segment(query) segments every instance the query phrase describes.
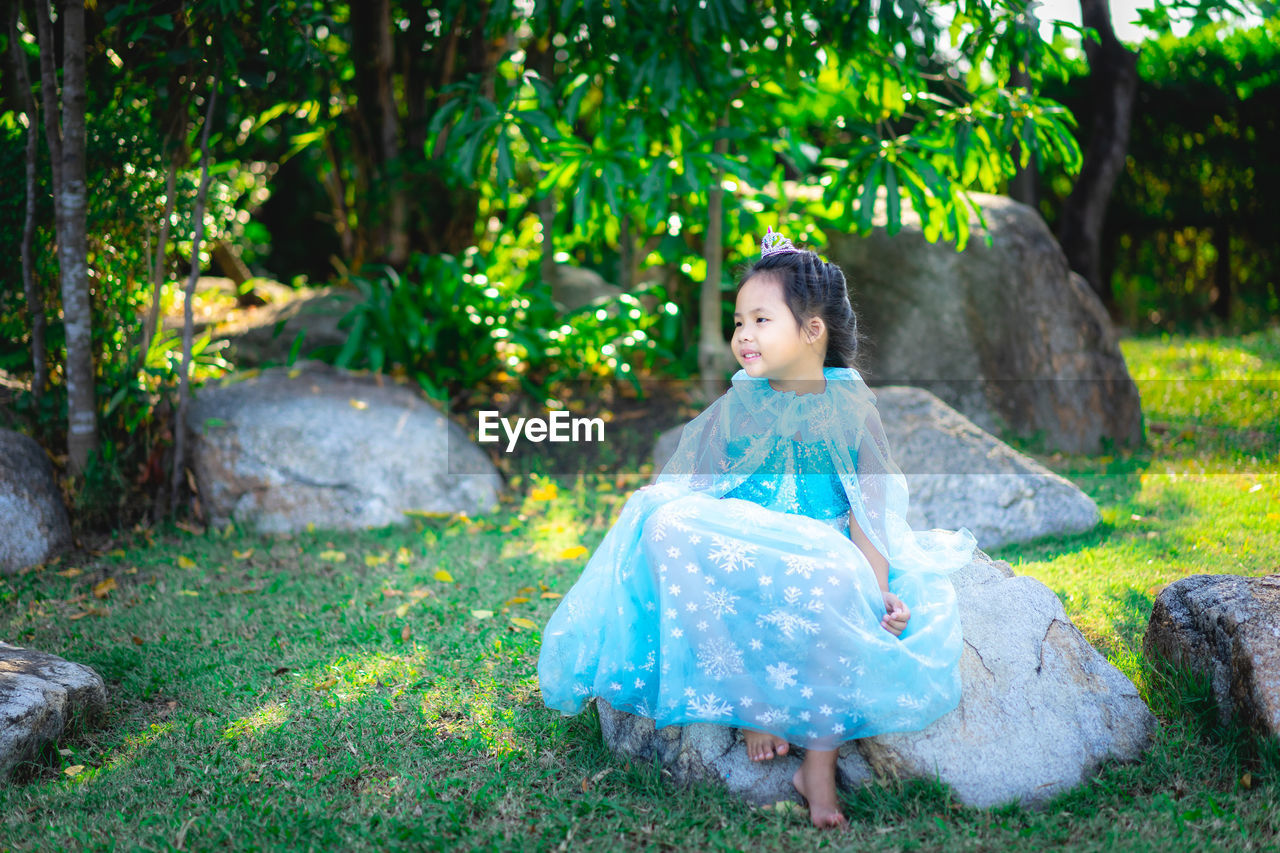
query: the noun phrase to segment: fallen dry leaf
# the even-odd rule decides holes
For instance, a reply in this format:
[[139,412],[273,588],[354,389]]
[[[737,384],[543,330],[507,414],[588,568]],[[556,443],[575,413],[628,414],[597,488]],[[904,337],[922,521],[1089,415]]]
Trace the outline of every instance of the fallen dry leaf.
[[132,641],[135,645],[139,645],[139,646],[144,644],[144,640],[137,635],[132,635]]
[[125,551],[122,549],[114,549],[107,552],[108,557],[109,556],[123,559],[127,556]]
[[550,501],[555,499],[558,495],[558,489],[555,483],[550,483],[545,486],[534,488],[530,494],[531,499],[535,501]]
[[407,602],[400,605],[395,609],[395,615],[399,618],[404,618],[412,606],[412,602]]
[[559,558],[563,560],[568,560],[577,559],[588,554],[588,549],[584,546],[580,545],[576,545],[565,549],[560,553]]
[[319,555],[320,559],[333,562],[342,562],[346,560],[347,556],[344,552],[335,550],[324,550]]
[[67,578],[73,578],[83,573],[82,570],[78,568],[73,567],[55,573],[58,575]]
[[536,630],[538,626],[534,621],[524,617],[511,617],[510,621],[518,627],[530,630]]
[[68,767],[63,770],[64,773],[70,777],[74,777],[86,770],[84,765],[77,764]]
[[408,642],[411,637],[412,633],[410,625],[405,625],[401,631],[400,638],[402,642]]
[[447,511],[435,511],[416,509],[411,509],[407,510],[403,510],[403,514],[412,517],[416,517],[430,519],[446,519],[454,517],[454,513]]
[[562,598],[562,594],[555,592],[544,592],[540,595],[542,599],[557,599]]
[[98,616],[106,616],[110,614],[110,611],[104,608],[90,607],[86,610],[68,617],[70,621],[75,621],[91,615]]
[[494,614],[494,610],[474,609],[470,611],[473,618],[480,620],[491,618]]
[[385,552],[378,554],[365,554],[364,561],[367,567],[375,567],[383,565],[390,559],[390,555]]
[[331,675],[315,685],[313,689],[318,690],[328,689],[334,686],[337,682],[336,676]]
[[530,598],[523,596],[516,596],[506,601],[506,605],[508,606],[516,604],[520,604],[529,602]]
[[583,792],[586,793],[592,785],[596,784],[615,768],[610,767],[598,772],[589,778],[584,778],[581,787]]
[[93,596],[99,599],[105,599],[111,591],[117,588],[117,584],[114,578],[109,577],[94,585],[92,592]]
[[438,581],[446,583],[454,583],[454,578],[447,570],[439,569],[433,574],[433,578]]
[[238,559],[248,559],[252,557],[254,553],[254,548],[250,548],[244,551],[233,550],[233,556]]
[[180,555],[177,559],[177,565],[181,568],[190,570],[196,568],[196,562],[184,555]]

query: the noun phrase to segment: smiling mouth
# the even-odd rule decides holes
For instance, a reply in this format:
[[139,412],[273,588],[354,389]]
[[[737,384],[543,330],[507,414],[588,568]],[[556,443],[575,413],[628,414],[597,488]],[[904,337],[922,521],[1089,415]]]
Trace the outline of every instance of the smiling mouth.
[[753,361],[760,358],[759,352],[753,351],[743,351],[741,354],[741,358],[745,361]]

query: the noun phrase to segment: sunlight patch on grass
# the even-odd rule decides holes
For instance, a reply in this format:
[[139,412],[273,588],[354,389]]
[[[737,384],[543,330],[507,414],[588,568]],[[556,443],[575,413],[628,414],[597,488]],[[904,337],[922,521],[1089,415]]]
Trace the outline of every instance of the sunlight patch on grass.
[[105,755],[98,772],[119,770],[135,762],[144,751],[150,747],[160,738],[172,732],[172,723],[152,723],[141,733],[128,735],[120,746]]
[[375,691],[383,692],[394,705],[394,698],[400,696],[421,678],[421,674],[429,669],[427,658],[432,654],[429,649],[422,647],[409,654],[394,654],[377,651],[341,657],[301,677],[301,683],[309,685],[315,690],[329,690],[328,699],[324,704],[330,707],[363,700]]
[[525,748],[518,737],[516,727],[517,707],[530,701],[537,687],[530,687],[530,679],[512,686],[486,678],[468,679],[465,684],[454,680],[439,680],[423,693],[419,706],[420,715],[424,722],[443,737],[477,741],[482,750],[491,756],[506,756],[524,753]]
[[285,702],[274,702],[263,706],[251,714],[233,721],[222,732],[223,739],[228,740],[254,736],[262,732],[271,730],[281,727],[289,720],[290,714]]

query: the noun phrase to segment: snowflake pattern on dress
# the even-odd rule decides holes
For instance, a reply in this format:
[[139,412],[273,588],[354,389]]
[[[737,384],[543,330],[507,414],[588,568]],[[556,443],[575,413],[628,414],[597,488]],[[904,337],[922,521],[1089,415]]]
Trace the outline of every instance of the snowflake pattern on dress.
[[728,676],[743,672],[743,656],[741,650],[729,640],[722,638],[714,638],[699,645],[697,657],[698,667],[709,677],[718,681]]
[[778,608],[758,618],[756,624],[760,626],[769,625],[775,627],[788,639],[794,639],[798,633],[804,635],[813,635],[818,633],[819,627],[818,623],[790,611]]
[[[757,442],[746,420],[686,427],[682,440],[726,448],[713,467],[683,477],[666,477],[633,493],[619,518],[543,632],[538,681],[548,705],[573,714],[589,696],[605,696],[615,707],[652,718],[658,726],[699,721],[769,731],[805,748],[832,748],[849,739],[922,728],[958,704],[961,686],[957,666],[962,645],[952,586],[942,574],[925,571],[924,559],[961,560],[960,542],[921,537],[912,552],[890,550],[889,587],[912,608],[912,620],[901,638],[879,626],[885,607],[869,560],[848,537],[851,511],[857,505],[873,547],[886,554],[885,542],[902,549],[905,514],[876,512],[899,484],[889,473],[835,468],[836,450],[828,442],[850,418],[823,395],[780,394],[751,385],[745,390],[786,424],[747,478],[735,477],[738,461]],[[888,453],[882,434],[872,431],[867,447]],[[911,560],[912,571],[898,572],[899,559]]]
[[741,540],[719,535],[713,535],[714,550],[709,554],[709,558],[723,571],[727,573],[731,573],[754,566],[754,560],[751,555],[756,551],[757,547]]
[[780,660],[777,664],[767,666],[768,680],[771,686],[778,691],[796,684],[795,676],[799,671]]

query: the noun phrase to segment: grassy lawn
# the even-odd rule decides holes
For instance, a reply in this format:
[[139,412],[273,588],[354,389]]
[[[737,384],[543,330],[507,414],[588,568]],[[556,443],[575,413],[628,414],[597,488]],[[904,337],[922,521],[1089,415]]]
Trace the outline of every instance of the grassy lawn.
[[845,796],[853,831],[839,836],[810,829],[802,809],[750,809],[711,787],[674,791],[652,767],[625,764],[603,749],[593,712],[567,719],[543,709],[535,680],[539,631],[634,485],[611,478],[524,482],[498,511],[482,518],[414,518],[407,528],[262,538],[236,530],[191,533],[177,529],[126,532],[112,549],[0,581],[0,637],[90,665],[107,680],[111,703],[103,725],[65,741],[0,793],[0,849],[511,849],[552,848],[961,850],[1274,849],[1280,844],[1280,748],[1216,726],[1203,682],[1157,676],[1141,658],[1141,640],[1155,594],[1162,585],[1194,573],[1263,574],[1280,571],[1280,328],[1242,338],[1127,339],[1123,350],[1141,391],[1152,443],[1144,451],[1097,458],[1041,456],[1043,462],[1078,483],[1100,503],[1104,522],[1088,534],[1002,549],[992,554],[1054,588],[1081,631],[1137,684],[1161,720],[1154,746],[1141,763],[1105,767],[1097,778],[1035,813],[1014,806],[984,811],[962,807],[938,784],[885,782]]

